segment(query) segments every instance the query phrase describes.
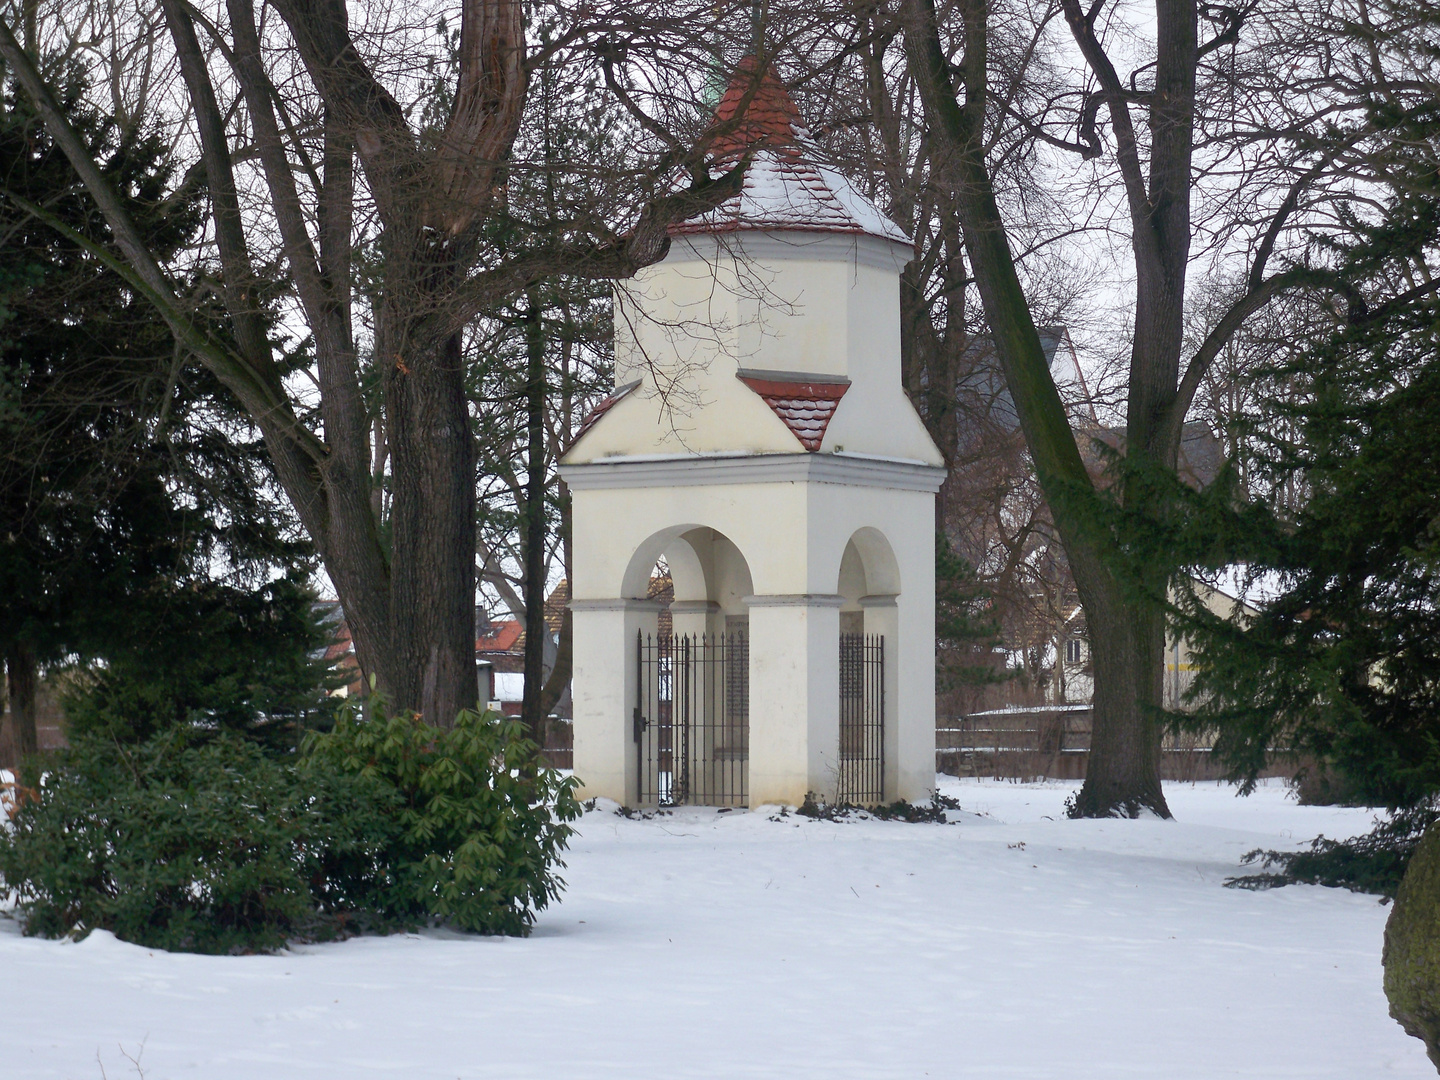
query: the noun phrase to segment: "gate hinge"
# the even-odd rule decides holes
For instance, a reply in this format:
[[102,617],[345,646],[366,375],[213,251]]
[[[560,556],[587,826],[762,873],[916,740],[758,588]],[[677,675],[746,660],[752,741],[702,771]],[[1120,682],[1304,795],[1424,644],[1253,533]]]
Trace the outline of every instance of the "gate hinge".
[[634,732],[633,737],[635,742],[640,742],[643,731],[648,727],[648,721],[644,716],[639,706],[636,706],[633,711]]

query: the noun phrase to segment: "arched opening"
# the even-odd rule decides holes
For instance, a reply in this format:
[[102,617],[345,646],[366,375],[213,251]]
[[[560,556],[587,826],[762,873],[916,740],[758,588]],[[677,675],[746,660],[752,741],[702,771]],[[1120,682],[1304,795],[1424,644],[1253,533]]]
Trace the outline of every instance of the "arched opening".
[[885,801],[886,739],[887,687],[887,651],[892,665],[898,653],[898,621],[895,616],[899,584],[898,564],[889,542],[879,530],[867,527],[853,533],[842,554],[836,591],[842,599],[839,633],[839,764],[836,795],[839,802],[866,805]]
[[626,597],[655,604],[655,632],[637,634],[631,657],[635,666],[634,737],[638,768],[638,800],[641,804],[743,806],[748,803],[749,711],[749,632],[745,599],[754,592],[748,562],[735,544],[719,531],[703,526],[680,526],[658,532],[637,549],[625,574]]

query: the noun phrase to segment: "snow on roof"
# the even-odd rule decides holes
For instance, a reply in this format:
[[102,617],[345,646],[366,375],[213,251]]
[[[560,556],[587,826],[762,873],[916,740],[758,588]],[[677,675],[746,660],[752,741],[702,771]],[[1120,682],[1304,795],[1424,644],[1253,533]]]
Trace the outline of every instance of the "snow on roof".
[[[747,150],[754,155],[745,175],[742,193],[706,213],[670,227],[671,235],[758,230],[795,230],[870,235],[908,245],[912,240],[841,174],[814,161],[816,148],[792,99],[771,68],[756,88],[754,82],[755,58],[747,57],[737,68],[734,78],[716,108],[715,125],[728,124],[740,118],[738,126],[717,138],[711,148],[716,172],[730,168]],[[754,89],[747,106],[743,100]]]

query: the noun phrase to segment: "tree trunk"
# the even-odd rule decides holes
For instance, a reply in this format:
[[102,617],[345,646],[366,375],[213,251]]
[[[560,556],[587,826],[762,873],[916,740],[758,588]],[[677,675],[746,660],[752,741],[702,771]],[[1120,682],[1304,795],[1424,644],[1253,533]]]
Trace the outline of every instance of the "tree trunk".
[[1092,731],[1086,777],[1072,811],[1077,817],[1137,816],[1146,809],[1164,818],[1170,815],[1160,782],[1161,728],[1158,711],[1162,703],[1164,631],[1163,614],[1154,605],[1122,596],[1112,583],[1097,589],[1077,571],[1076,578],[1088,624],[1093,674]]
[[[964,28],[964,62],[953,65],[941,45],[934,0],[907,0],[904,6],[906,50],[935,143],[932,155],[937,176],[954,202],[986,319],[1037,474],[1067,553],[1090,629],[1095,685],[1090,771],[1075,810],[1079,816],[1133,816],[1143,808],[1170,817],[1160,784],[1158,727],[1150,706],[1158,705],[1163,676],[1163,623],[1158,615],[1128,601],[1106,565],[1108,539],[1097,522],[1096,493],[1051,374],[1016,266],[985,158],[988,7],[982,0],[966,0],[958,6]],[[956,72],[964,82],[958,89],[953,79]]]
[[[546,680],[542,701],[542,709],[547,715],[558,705],[570,683],[573,671],[573,618],[567,603],[562,619],[553,666]],[[573,580],[571,540],[572,506],[568,487],[561,478],[557,483],[557,501],[559,505],[559,521],[562,564],[567,584]],[[572,430],[567,423],[566,431]]]
[[383,681],[396,706],[417,711],[433,724],[450,727],[461,710],[473,708],[477,700],[474,624],[475,580],[475,497],[471,437],[460,334],[448,335],[428,353],[390,349],[380,353],[390,359],[386,388],[393,490],[390,618]]
[[38,667],[33,651],[22,641],[13,641],[7,651],[8,691],[17,766],[22,765],[39,752],[36,710]]
[[526,332],[527,356],[526,400],[527,410],[527,468],[526,501],[523,529],[525,625],[526,635],[522,715],[537,746],[543,748],[547,710],[544,701],[544,669],[547,628],[545,622],[545,560],[547,533],[545,507],[546,467],[546,436],[544,417],[547,389],[544,333],[538,296],[532,289],[527,297]]

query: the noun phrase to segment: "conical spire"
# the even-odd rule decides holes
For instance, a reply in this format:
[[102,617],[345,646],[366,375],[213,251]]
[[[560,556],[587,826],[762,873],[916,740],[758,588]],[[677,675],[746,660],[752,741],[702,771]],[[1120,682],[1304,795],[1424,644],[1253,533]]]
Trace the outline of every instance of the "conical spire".
[[754,83],[757,62],[755,56],[748,56],[740,61],[730,83],[717,105],[712,127],[735,121],[747,94],[755,90],[735,130],[716,139],[711,148],[712,155],[719,161],[737,157],[747,150],[764,147],[789,149],[798,154],[798,140],[809,137],[797,106],[770,66],[757,88]]
[[710,150],[717,170],[727,168],[748,151],[753,155],[741,194],[709,212],[671,227],[672,235],[760,230],[767,231],[802,231],[870,235],[907,245],[911,242],[904,231],[838,173],[815,162],[813,143],[793,99],[770,67],[755,87],[756,60],[752,55],[742,60],[717,106],[714,125],[738,123],[716,139]]

